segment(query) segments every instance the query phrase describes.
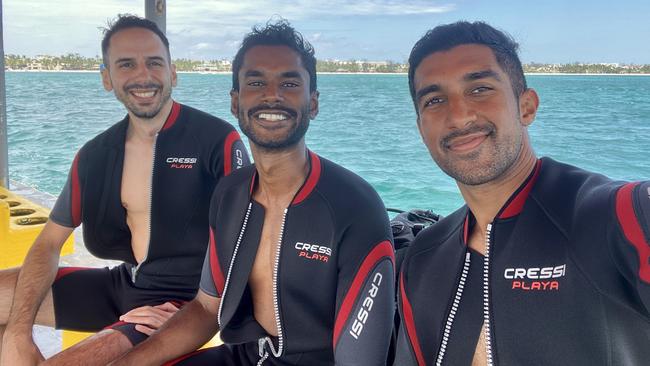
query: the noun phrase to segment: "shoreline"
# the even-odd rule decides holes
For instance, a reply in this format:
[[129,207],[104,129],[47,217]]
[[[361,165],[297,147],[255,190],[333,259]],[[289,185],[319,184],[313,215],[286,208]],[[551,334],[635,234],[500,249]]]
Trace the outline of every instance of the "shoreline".
[[[530,73],[524,72],[526,76],[534,75],[545,76],[642,76],[650,76],[650,73],[546,73],[542,72],[538,73]],[[101,70],[4,70],[8,73],[99,73]],[[407,75],[407,72],[397,72],[393,73],[387,72],[317,72],[318,74],[325,75]],[[232,71],[177,71],[178,74],[203,74],[226,75],[230,75]]]

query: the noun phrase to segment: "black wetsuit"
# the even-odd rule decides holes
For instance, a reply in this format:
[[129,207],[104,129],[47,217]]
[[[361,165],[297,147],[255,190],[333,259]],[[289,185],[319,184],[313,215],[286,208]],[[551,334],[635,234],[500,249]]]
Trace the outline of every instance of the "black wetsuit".
[[[195,109],[174,102],[171,113],[155,139],[151,194],[150,239],[146,259],[138,266],[132,250],[130,230],[126,222],[126,211],[122,205],[121,193],[126,134],[129,122],[128,116],[84,145],[75,158],[66,184],[49,218],[56,223],[68,227],[75,227],[83,223],[83,234],[86,247],[92,254],[105,259],[121,260],[125,263],[113,269],[97,269],[61,268],[53,287],[56,328],[83,330],[98,330],[117,321],[119,316],[137,306],[158,304],[171,300],[184,301],[194,298],[199,283],[202,263],[208,241],[208,222],[209,200],[218,180],[249,163],[245,148],[234,128],[224,121]],[[142,334],[136,331],[130,340],[137,342]]]
[[257,251],[264,221],[264,208],[250,197],[257,178],[254,166],[244,168],[222,181],[215,191],[210,214],[211,242],[204,266],[200,289],[209,295],[221,297],[218,321],[224,346],[200,353],[201,362],[192,363],[186,360],[184,364],[201,364],[207,360],[217,364],[254,365],[262,359],[264,364],[281,365],[385,365],[392,328],[394,309],[394,257],[387,215],[382,202],[370,185],[351,172],[310,152],[310,173],[285,213],[274,271],[273,293],[279,337],[270,337],[254,317],[251,293],[248,281]]
[[500,211],[487,230],[486,256],[470,251],[467,246],[468,234],[476,221],[466,206],[421,233],[416,239],[405,258],[400,276],[399,309],[403,326],[399,333],[396,365],[471,365],[482,325],[490,331],[486,340],[489,365],[650,365],[650,182],[638,183],[614,182],[603,176],[545,158],[539,161],[535,170]]

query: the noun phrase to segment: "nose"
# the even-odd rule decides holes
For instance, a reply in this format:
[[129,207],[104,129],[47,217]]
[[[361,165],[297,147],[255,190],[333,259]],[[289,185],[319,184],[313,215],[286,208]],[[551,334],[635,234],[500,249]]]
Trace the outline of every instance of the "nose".
[[142,62],[140,62],[136,65],[135,72],[135,77],[138,82],[147,82],[151,80],[151,74],[149,68],[146,63]]
[[448,104],[447,123],[450,128],[457,128],[462,129],[477,120],[477,116],[476,111],[470,102],[466,100],[463,96],[456,96],[454,97],[449,97]]
[[263,90],[262,98],[263,102],[271,104],[279,102],[283,100],[284,98],[281,86],[279,83],[269,82]]

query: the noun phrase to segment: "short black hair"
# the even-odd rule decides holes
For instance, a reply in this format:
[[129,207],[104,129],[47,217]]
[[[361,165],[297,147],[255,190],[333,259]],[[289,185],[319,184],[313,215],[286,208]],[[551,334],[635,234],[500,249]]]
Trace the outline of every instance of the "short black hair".
[[153,21],[130,14],[119,14],[115,20],[108,23],[108,27],[103,29],[104,36],[101,43],[102,51],[102,60],[105,66],[108,66],[108,57],[107,55],[111,37],[116,33],[124,29],[137,28],[141,28],[149,30],[156,34],[160,38],[166,49],[169,62],[171,62],[171,58],[169,48],[169,42],[166,36]]
[[460,45],[471,44],[485,45],[492,50],[499,65],[508,76],[515,95],[517,99],[528,88],[521,63],[517,53],[519,46],[511,36],[506,33],[495,28],[484,22],[479,21],[475,22],[460,21],[454,23],[438,26],[428,31],[414,46],[409,57],[409,70],[408,75],[410,92],[417,111],[417,104],[414,81],[414,75],[417,68],[424,58],[433,53],[448,50]]
[[310,80],[310,92],[317,90],[316,63],[315,52],[312,45],[283,18],[273,23],[269,20],[264,27],[257,26],[253,27],[251,32],[245,36],[232,64],[232,90],[239,91],[239,78],[238,74],[242,66],[245,54],[249,50],[253,47],[258,46],[286,46],[298,53],[301,59],[302,64],[309,74]]

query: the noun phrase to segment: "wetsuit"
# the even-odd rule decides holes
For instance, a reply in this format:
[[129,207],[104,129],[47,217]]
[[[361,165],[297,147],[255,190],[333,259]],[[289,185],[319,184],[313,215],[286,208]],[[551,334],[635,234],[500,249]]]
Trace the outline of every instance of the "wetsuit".
[[476,221],[466,206],[421,233],[416,239],[406,257],[400,277],[399,310],[403,326],[399,333],[396,365],[471,365],[482,325],[490,331],[486,340],[489,365],[648,365],[650,358],[650,182],[638,183],[614,182],[603,176],[543,158],[537,164],[533,173],[512,196],[487,229],[485,257],[467,248],[468,234]]
[[212,353],[214,364],[254,365],[261,361],[270,365],[379,365],[385,365],[392,328],[394,308],[394,257],[387,215],[382,202],[370,185],[351,172],[310,152],[310,173],[285,213],[273,276],[273,297],[279,337],[270,337],[254,318],[251,292],[248,281],[257,251],[264,221],[264,208],[251,198],[257,175],[254,166],[244,168],[223,181],[216,189],[210,213],[211,241],[204,265],[200,288],[208,295],[221,297],[218,319],[222,339],[227,345],[203,353]]
[[[83,223],[84,242],[88,250],[97,257],[124,261],[123,265],[110,269],[61,268],[53,285],[56,328],[80,330],[99,330],[117,321],[119,316],[136,307],[157,304],[172,300],[185,301],[193,298],[198,287],[202,262],[208,242],[208,222],[209,200],[216,184],[223,177],[249,163],[248,156],[238,134],[231,125],[217,118],[192,108],[174,102],[170,115],[155,139],[151,194],[150,237],[148,252],[143,262],[138,265],[132,251],[130,230],[126,222],[126,211],[122,205],[121,193],[126,134],[129,125],[128,116],[84,145],[74,159],[67,182],[50,215],[51,221],[67,227],[76,227]],[[142,340],[144,335],[136,331],[125,332],[134,343]],[[121,325],[120,330],[134,326]]]

